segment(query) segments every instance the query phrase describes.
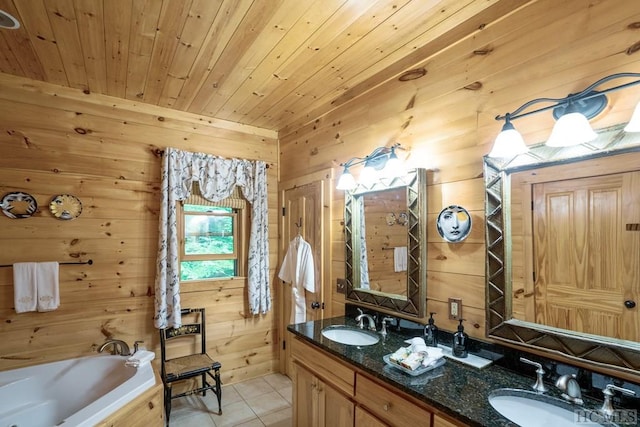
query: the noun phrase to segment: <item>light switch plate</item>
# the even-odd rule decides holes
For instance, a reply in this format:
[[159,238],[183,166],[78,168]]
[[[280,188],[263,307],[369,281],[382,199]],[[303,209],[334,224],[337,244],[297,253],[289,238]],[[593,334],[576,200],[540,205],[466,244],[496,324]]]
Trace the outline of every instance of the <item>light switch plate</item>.
[[462,300],[459,298],[449,298],[449,319],[452,320],[457,320],[462,319]]

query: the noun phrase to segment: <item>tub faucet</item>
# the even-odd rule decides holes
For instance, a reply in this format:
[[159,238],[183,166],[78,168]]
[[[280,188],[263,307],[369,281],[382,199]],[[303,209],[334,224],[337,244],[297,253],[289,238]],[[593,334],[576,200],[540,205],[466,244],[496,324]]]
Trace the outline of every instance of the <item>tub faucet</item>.
[[108,339],[99,347],[98,352],[101,353],[109,346],[112,346],[111,355],[118,355],[129,356],[131,355],[129,347],[126,342],[116,339]]
[[561,397],[570,402],[580,405],[584,404],[583,400],[581,397],[581,390],[578,382],[576,378],[576,374],[566,374],[558,378],[555,385],[559,390],[563,392]]

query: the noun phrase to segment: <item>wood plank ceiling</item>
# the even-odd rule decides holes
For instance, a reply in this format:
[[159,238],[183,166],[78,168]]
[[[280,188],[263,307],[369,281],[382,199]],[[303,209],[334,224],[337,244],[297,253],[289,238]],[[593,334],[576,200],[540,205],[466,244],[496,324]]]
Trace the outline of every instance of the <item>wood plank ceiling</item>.
[[522,0],[166,0],[0,0],[0,8],[17,18],[21,25],[17,30],[0,29],[0,72],[127,99],[274,130],[295,129],[389,79],[398,78],[403,72],[423,66],[429,57],[528,2]]

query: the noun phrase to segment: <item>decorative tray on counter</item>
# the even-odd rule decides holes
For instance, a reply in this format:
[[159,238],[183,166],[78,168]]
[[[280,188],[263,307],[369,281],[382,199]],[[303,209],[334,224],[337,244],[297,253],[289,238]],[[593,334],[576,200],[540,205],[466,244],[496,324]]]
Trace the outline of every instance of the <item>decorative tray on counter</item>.
[[433,364],[429,366],[425,367],[421,365],[420,367],[414,370],[409,369],[390,360],[390,356],[393,354],[388,354],[383,356],[383,359],[386,364],[398,369],[412,376],[417,376],[422,374],[433,370],[447,363],[444,357],[440,359]]

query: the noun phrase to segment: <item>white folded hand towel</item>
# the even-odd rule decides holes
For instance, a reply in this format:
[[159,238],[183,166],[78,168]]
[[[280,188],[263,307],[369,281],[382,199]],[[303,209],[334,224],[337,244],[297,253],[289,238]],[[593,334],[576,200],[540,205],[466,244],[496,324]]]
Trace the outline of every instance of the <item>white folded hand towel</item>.
[[14,290],[14,304],[16,313],[20,313],[32,311],[36,311],[37,305],[37,292],[36,269],[36,263],[30,262],[25,263],[17,263],[13,264]]
[[60,302],[59,289],[59,262],[41,262],[36,264],[37,299],[37,311],[42,312],[56,310],[59,306]]
[[430,366],[434,364],[444,356],[441,348],[430,347],[427,352],[427,354],[424,358],[422,362],[422,365],[426,367]]
[[129,357],[125,363],[126,366],[134,367],[138,367],[147,363],[151,362],[155,357],[155,353],[147,350],[140,350],[136,352],[130,357]]
[[394,247],[394,271],[398,272],[407,271],[407,249],[406,245],[401,247]]

